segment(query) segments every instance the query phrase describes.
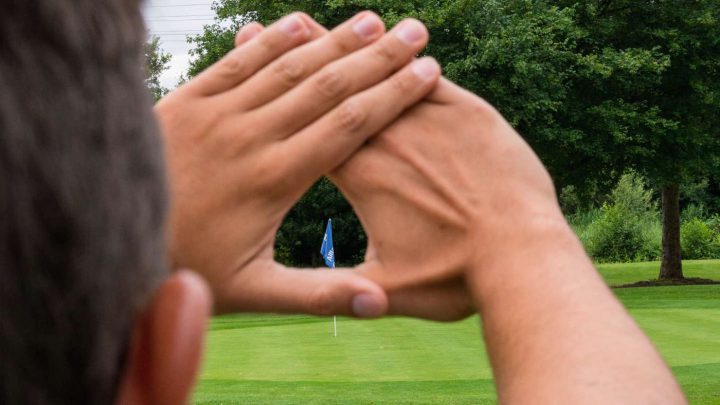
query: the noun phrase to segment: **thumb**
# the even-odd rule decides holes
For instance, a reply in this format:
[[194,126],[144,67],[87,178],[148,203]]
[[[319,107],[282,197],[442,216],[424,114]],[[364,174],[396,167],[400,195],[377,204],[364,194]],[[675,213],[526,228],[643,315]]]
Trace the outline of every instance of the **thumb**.
[[388,300],[384,290],[372,281],[348,269],[296,269],[276,264],[255,273],[250,277],[243,277],[242,286],[233,286],[229,288],[241,293],[235,294],[232,305],[235,310],[286,313],[302,313],[325,316],[332,315],[344,315],[362,318],[374,318],[382,316],[387,312]]
[[407,316],[445,322],[461,320],[477,312],[475,308],[474,301],[463,276],[457,276],[446,278],[437,278],[427,277],[427,273],[421,269],[417,269],[401,266],[389,267],[377,260],[376,251],[369,246],[367,252],[365,262],[356,267],[354,270],[381,287],[388,297],[388,308],[385,314],[396,316]]

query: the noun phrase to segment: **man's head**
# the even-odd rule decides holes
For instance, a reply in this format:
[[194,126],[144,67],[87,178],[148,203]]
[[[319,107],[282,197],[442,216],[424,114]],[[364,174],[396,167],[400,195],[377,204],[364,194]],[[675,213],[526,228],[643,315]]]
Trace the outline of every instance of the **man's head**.
[[[0,7],[0,359],[0,403],[14,404],[85,403],[109,403],[115,400],[139,403],[183,400],[191,384],[198,357],[208,300],[202,282],[185,273],[167,280],[164,233],[167,199],[162,151],[142,73],[142,45],[145,34],[137,0],[7,0]],[[173,398],[160,398],[152,391],[161,389]]]

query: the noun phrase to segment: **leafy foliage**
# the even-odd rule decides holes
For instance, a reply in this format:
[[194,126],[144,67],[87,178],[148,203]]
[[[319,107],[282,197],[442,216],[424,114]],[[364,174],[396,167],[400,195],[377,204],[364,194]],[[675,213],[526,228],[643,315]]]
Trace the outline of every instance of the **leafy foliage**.
[[658,217],[657,204],[653,201],[652,194],[646,187],[641,177],[634,173],[629,173],[622,176],[616,187],[611,194],[610,201],[601,208],[599,216],[587,226],[585,233],[581,235],[585,243],[589,253],[595,260],[603,262],[623,262],[653,260],[658,258],[660,253],[661,232]]
[[[190,40],[195,44],[189,75],[196,75],[231,49],[235,30],[253,19],[267,25],[293,10],[305,11],[322,24],[331,28],[365,8],[376,11],[390,27],[406,16],[421,19],[430,30],[431,42],[424,53],[437,58],[448,77],[494,104],[531,144],[548,167],[560,190],[573,185],[572,211],[587,209],[612,188],[622,173],[632,169],[658,187],[697,181],[720,171],[720,13],[716,0],[673,1],[669,0],[431,0],[286,0],[269,2],[257,0],[219,0],[213,5],[218,19]],[[309,240],[309,234],[322,235],[321,214],[315,197],[306,196],[288,217],[277,240],[280,256],[297,264],[311,264],[310,258],[300,249],[318,250]],[[656,257],[655,227],[630,225],[621,220],[629,207],[616,202],[604,210],[606,240],[609,244],[615,231],[633,242],[640,232],[652,241],[641,256]],[[344,213],[349,207],[330,184],[314,186],[309,195],[316,195],[320,188],[339,197],[332,208]],[[361,227],[348,210],[348,226],[357,226],[350,234],[362,235]],[[349,259],[362,257],[362,249],[350,241]],[[617,246],[617,257],[635,258],[628,250]],[[705,197],[706,205],[716,200]]]
[[682,225],[681,231],[682,245],[682,254],[684,259],[707,259],[720,257],[720,244],[718,244],[720,234],[716,234],[708,224],[699,218],[695,218]]
[[152,95],[155,101],[157,101],[170,91],[160,84],[160,77],[163,72],[169,68],[169,63],[172,57],[171,55],[163,50],[160,45],[160,38],[154,35],[145,45],[144,51],[145,55],[147,76],[145,83]]
[[[682,214],[684,218],[688,219],[696,216],[704,218],[714,213],[720,214],[720,171],[705,177],[701,177],[694,181],[690,181],[682,185],[681,192],[684,208]],[[701,211],[696,214],[688,211]]]
[[703,219],[708,218],[708,212],[706,208],[703,204],[695,204],[691,203],[684,208],[681,214],[681,222],[684,223],[688,222],[696,218]]
[[336,257],[339,266],[356,264],[361,262],[364,257],[367,239],[361,226],[351,207],[337,188],[327,179],[323,178],[310,189],[289,213],[286,217],[277,235],[276,244],[276,259],[283,264],[301,266],[305,265],[322,266],[319,251],[328,217],[333,219],[333,235]]
[[718,58],[720,54],[720,8],[715,0],[700,0],[687,2],[643,0],[604,0],[606,1],[559,2],[576,10],[576,22],[589,33],[578,43],[580,52],[585,55],[587,73],[577,81],[574,104],[582,108],[571,117],[573,127],[600,141],[596,150],[603,153],[611,167],[622,170],[633,168],[657,185],[682,183],[717,170],[720,153],[720,137],[717,130],[720,117],[716,112],[720,109],[720,72]]
[[602,215],[598,221],[592,223],[588,230],[589,235],[588,242],[588,251],[593,258],[600,262],[627,262],[649,260],[657,257],[647,257],[649,252],[642,248],[647,246],[642,227],[642,223],[618,206],[608,206],[602,207]]

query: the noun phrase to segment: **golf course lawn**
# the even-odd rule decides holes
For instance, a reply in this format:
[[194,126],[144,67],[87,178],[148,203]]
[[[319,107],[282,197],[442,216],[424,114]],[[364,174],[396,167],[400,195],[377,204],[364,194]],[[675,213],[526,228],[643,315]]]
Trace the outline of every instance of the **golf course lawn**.
[[[445,324],[400,318],[366,321],[338,318],[338,338],[332,336],[332,319],[305,316],[235,315],[214,318],[211,324],[203,368],[193,404],[401,404],[465,404],[496,403],[491,372],[480,334],[478,317],[474,317],[457,323]],[[613,290],[655,343],[679,380],[692,404],[720,404],[720,285],[633,288]],[[599,265],[602,275],[611,286],[657,277],[658,263]],[[720,280],[720,261],[685,261],[685,276]]]

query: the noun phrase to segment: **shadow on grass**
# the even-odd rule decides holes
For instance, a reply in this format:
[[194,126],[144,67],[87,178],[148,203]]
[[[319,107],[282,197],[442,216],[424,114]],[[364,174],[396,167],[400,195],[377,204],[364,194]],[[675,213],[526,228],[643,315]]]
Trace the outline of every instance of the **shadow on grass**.
[[720,281],[702,278],[690,277],[691,278],[675,279],[657,279],[640,281],[628,284],[616,285],[611,288],[623,288],[650,287],[678,286],[699,285],[716,285],[720,284]]

